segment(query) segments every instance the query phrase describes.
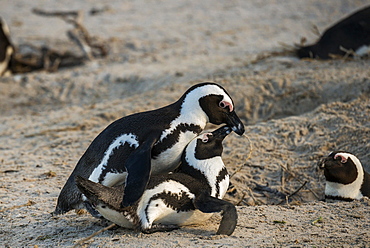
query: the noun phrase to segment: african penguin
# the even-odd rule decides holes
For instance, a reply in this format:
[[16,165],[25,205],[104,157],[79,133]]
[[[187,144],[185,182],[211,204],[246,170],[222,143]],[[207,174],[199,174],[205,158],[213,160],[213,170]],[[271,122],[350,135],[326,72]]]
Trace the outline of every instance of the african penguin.
[[10,33],[7,25],[4,20],[0,17],[0,76],[8,75],[10,72],[10,63],[14,52],[14,48],[10,40]]
[[369,55],[370,49],[370,7],[366,7],[354,13],[348,17],[340,21],[325,31],[317,43],[312,45],[301,47],[295,52],[299,58],[309,58],[330,59],[334,55],[344,56],[350,51],[352,51],[359,56]]
[[169,231],[184,225],[199,224],[210,218],[213,212],[222,212],[222,219],[217,234],[232,235],[237,222],[237,214],[235,206],[222,199],[226,192],[229,184],[229,176],[221,157],[223,148],[222,141],[231,131],[230,127],[224,126],[211,133],[205,133],[192,140],[186,147],[182,155],[181,164],[176,172],[157,175],[153,175],[150,179],[147,187],[139,201],[130,207],[121,209],[120,203],[124,194],[124,186],[108,187],[77,176],[76,181],[78,187],[102,216],[119,225],[128,228],[134,228],[146,233],[151,233],[159,231]]
[[323,169],[326,180],[325,191],[325,198],[330,199],[335,199],[351,201],[351,200],[360,199],[364,196],[370,197],[370,175],[364,170],[359,158],[348,152],[336,151],[329,154],[329,156],[320,160],[318,164],[319,168]]
[[75,168],[62,189],[53,215],[65,213],[73,209],[78,209],[85,206],[92,214],[96,214],[76,186],[75,179],[78,175],[107,186],[125,185],[125,196],[122,201],[122,207],[130,206],[140,198],[147,185],[150,174],[156,174],[173,171],[179,164],[184,147],[203,130],[207,123],[218,124],[226,124],[235,132],[241,136],[244,132],[244,126],[235,112],[233,101],[224,88],[215,83],[205,82],[193,86],[187,90],[179,100],[167,106],[155,110],[133,114],[122,118],[113,122],[95,138],[78,162]]

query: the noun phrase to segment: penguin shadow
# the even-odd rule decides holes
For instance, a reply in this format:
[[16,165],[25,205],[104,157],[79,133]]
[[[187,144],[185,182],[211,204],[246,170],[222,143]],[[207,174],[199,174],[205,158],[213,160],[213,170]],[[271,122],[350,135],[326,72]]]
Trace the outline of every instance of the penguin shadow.
[[[189,236],[200,237],[205,239],[219,237],[221,238],[227,235],[220,234],[216,234],[215,231],[216,230],[220,220],[218,219],[212,219],[216,222],[206,222],[208,228],[211,227],[211,230],[206,230],[204,224],[196,224],[184,226],[180,228],[173,230],[160,232],[156,232],[145,234],[136,230],[129,228],[122,227],[117,225],[109,229],[105,235],[101,234],[102,236],[106,236],[111,237],[112,235],[116,235],[119,237],[123,235],[129,235],[133,237],[141,237],[144,235],[149,235],[148,238],[152,235],[160,235],[166,233],[176,236],[185,236],[183,235]],[[108,227],[112,222],[104,220],[103,222],[98,221],[91,223],[90,228],[97,226],[101,226],[103,228]]]

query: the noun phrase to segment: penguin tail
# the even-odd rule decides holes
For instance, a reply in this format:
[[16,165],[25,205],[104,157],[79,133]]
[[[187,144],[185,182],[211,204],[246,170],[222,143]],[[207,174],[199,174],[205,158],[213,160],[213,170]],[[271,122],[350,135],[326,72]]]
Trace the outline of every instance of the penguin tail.
[[85,197],[90,201],[93,206],[96,206],[100,202],[104,203],[117,210],[121,210],[120,205],[122,201],[124,193],[124,185],[112,187],[105,186],[99,183],[96,183],[80,176],[76,176],[76,184],[78,188]]

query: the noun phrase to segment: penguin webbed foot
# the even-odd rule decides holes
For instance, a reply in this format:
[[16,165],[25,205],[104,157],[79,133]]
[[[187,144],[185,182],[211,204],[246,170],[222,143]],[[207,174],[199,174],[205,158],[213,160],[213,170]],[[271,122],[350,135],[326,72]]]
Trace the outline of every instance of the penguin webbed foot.
[[51,216],[54,217],[58,216],[59,215],[65,214],[67,211],[65,211],[57,207],[52,213],[51,211]]
[[231,235],[235,229],[237,222],[237,213],[236,209],[234,205],[226,201],[211,196],[209,193],[203,192],[199,196],[195,198],[194,203],[195,207],[201,211],[205,213],[210,213],[221,212],[222,218],[218,230],[216,234],[221,235],[219,234],[226,235]]
[[154,224],[150,227],[152,228],[144,229],[142,229],[141,232],[147,234],[149,234],[157,232],[167,232],[175,230],[181,228],[177,225],[168,225],[158,224]]

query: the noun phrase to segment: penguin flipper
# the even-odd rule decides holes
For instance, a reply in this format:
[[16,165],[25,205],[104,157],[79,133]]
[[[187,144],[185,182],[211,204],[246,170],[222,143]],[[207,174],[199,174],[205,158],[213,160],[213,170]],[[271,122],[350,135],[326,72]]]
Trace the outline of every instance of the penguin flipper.
[[222,218],[218,229],[217,234],[231,235],[236,227],[237,221],[237,213],[236,209],[234,205],[224,200],[213,197],[207,192],[203,192],[198,196],[194,199],[194,204],[196,208],[205,213],[209,213],[220,212],[222,211]]
[[151,151],[153,146],[158,139],[157,135],[152,135],[147,137],[145,141],[134,151],[131,154],[128,158],[125,164],[128,174],[126,179],[126,183],[125,187],[123,200],[121,204],[123,208],[133,205],[142,195],[145,190],[150,177],[151,169]]

